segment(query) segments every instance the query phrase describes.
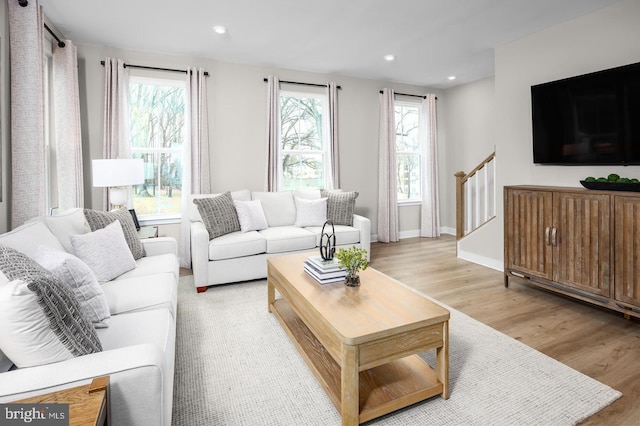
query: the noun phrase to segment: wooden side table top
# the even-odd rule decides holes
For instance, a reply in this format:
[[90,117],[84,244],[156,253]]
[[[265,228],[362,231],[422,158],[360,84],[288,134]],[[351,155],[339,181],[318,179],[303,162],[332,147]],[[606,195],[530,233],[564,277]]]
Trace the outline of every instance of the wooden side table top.
[[158,227],[156,226],[142,226],[138,231],[138,237],[141,239],[151,238],[155,238],[158,237]]
[[78,426],[97,425],[101,426],[109,424],[108,417],[108,394],[109,376],[104,376],[95,379],[89,384],[23,399],[11,402],[19,404],[35,404],[50,403],[69,404],[69,426]]

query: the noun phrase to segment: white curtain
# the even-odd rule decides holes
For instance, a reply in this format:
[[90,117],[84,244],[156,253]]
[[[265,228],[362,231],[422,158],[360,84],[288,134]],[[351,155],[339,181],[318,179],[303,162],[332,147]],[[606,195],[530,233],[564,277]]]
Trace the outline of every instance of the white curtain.
[[278,77],[274,76],[269,76],[267,80],[267,131],[266,135],[267,143],[267,166],[266,191],[277,191],[278,187],[279,171],[278,146],[280,135],[280,85]]
[[394,100],[394,91],[390,89],[383,89],[380,99],[379,147],[378,218],[377,240],[381,242],[395,242],[399,240],[398,235],[397,179],[396,168],[396,139]]
[[56,167],[57,187],[57,207],[61,210],[84,206],[83,170],[79,97],[77,63],[77,47],[69,40],[65,40],[65,47],[61,48],[53,42],[53,107],[55,134]]
[[437,140],[437,119],[436,96],[429,93],[421,103],[420,108],[419,126],[420,130],[419,135],[420,145],[423,150],[423,161],[421,165],[421,176],[422,180],[421,185],[422,192],[421,217],[421,224],[420,235],[423,237],[440,237],[440,231],[438,177]]
[[338,137],[338,90],[335,82],[329,82],[327,85],[328,109],[329,115],[329,152],[331,176],[327,181],[330,187],[326,189],[336,189],[340,188],[339,160]]
[[182,267],[191,268],[191,257],[189,207],[189,194],[207,194],[211,192],[210,175],[210,165],[208,123],[206,78],[204,68],[187,68],[186,87],[187,100],[186,105],[187,109],[186,120],[187,136],[183,147],[182,202],[181,237],[180,252],[180,262]]
[[10,66],[11,88],[11,158],[12,172],[11,227],[15,228],[32,218],[46,213],[45,141],[44,126],[44,53],[43,14],[38,0],[31,0],[26,7],[21,7],[17,1],[8,1],[9,34],[11,58]]
[[[104,120],[103,151],[103,159],[131,158],[131,146],[129,134],[129,73],[124,64],[124,60],[107,57],[105,61]],[[103,202],[103,209],[108,211],[110,204],[107,190],[105,187]],[[131,207],[132,194],[130,189],[127,205]]]

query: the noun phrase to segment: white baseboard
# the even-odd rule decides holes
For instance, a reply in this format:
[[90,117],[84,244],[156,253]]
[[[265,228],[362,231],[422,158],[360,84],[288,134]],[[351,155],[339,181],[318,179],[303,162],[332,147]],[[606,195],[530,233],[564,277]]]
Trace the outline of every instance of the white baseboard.
[[[418,228],[417,230],[403,231],[399,232],[399,239],[411,238],[420,237],[420,231]],[[455,228],[447,227],[440,227],[440,233],[442,234],[455,235]],[[370,238],[371,238],[371,242],[377,242],[377,234],[373,234]]]
[[455,228],[447,227],[441,227],[440,230],[441,234],[456,235],[456,230]]
[[498,271],[503,272],[504,270],[504,266],[503,262],[498,260],[489,258],[465,251],[460,249],[458,244],[457,256],[458,258],[478,264]]

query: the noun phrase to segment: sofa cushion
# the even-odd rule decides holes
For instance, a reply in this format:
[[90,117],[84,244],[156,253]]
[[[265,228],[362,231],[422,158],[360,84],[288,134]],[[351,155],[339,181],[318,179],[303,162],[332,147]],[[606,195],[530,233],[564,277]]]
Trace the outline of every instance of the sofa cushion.
[[177,281],[172,273],[158,273],[150,275],[126,278],[114,280],[103,284],[103,288],[112,316],[112,320],[111,327],[114,318],[123,313],[141,311],[152,309],[164,308],[169,311],[175,316],[175,309],[177,302]]
[[89,266],[75,256],[69,253],[52,249],[42,245],[37,251],[33,259],[50,272],[64,284],[70,288],[74,293],[79,302],[84,314],[93,324],[97,328],[108,327],[110,316],[109,308],[103,290]]
[[240,226],[242,232],[255,231],[264,229],[268,227],[268,225],[261,202],[258,200],[244,201],[234,201],[234,206],[236,209]]
[[296,217],[295,226],[301,227],[312,226],[322,226],[327,220],[327,198],[313,199],[304,199],[295,197],[296,213]]
[[220,195],[213,197],[193,199],[193,203],[196,204],[209,235],[210,240],[235,231],[240,231],[240,225],[231,194],[228,191]]
[[355,208],[355,199],[358,197],[359,193],[354,191],[349,192],[336,190],[337,191],[331,191],[323,190],[322,194],[328,198],[327,203],[327,218],[332,221],[334,225],[342,225],[353,226],[353,216]]
[[93,232],[82,235],[75,235],[70,237],[75,254],[91,268],[99,282],[106,282],[134,268],[136,264],[125,240],[120,222],[116,220],[103,229],[99,229]]
[[264,237],[258,231],[251,231],[246,233],[236,232],[225,235],[210,241],[209,244],[209,260],[217,260],[242,257],[265,253],[267,249],[267,243]]
[[46,364],[101,351],[102,347],[94,328],[90,321],[83,314],[79,304],[72,291],[49,272],[27,256],[11,248],[0,246],[0,348],[19,368]]
[[95,231],[104,228],[115,221],[119,221],[127,244],[134,259],[136,260],[145,256],[144,248],[138,236],[137,229],[130,212],[125,207],[111,212],[84,209],[84,214],[90,227],[91,231]]
[[173,317],[169,311],[165,309],[154,309],[151,310],[123,313],[114,317],[112,326],[108,328],[98,330],[97,332],[100,339],[103,343],[104,350],[113,350],[138,345],[150,344],[160,349],[167,354],[174,344],[172,341],[175,330]]
[[115,278],[116,280],[139,277],[161,273],[172,273],[175,277],[176,281],[179,280],[179,259],[173,254],[159,254],[161,255],[147,256],[134,262],[136,263],[135,268]]
[[296,209],[292,191],[281,191],[279,192],[252,192],[252,199],[261,201],[262,205],[269,227],[290,226],[294,225],[296,218]]
[[13,248],[25,254],[30,258],[34,255],[39,246],[47,246],[57,250],[64,250],[63,246],[54,235],[41,220],[31,222],[27,223],[11,231],[0,236],[0,244]]
[[73,247],[70,240],[70,235],[81,235],[91,231],[90,227],[86,219],[82,208],[74,208],[61,212],[54,216],[44,216],[44,221],[49,229],[56,237],[68,253],[73,253]]
[[[360,241],[360,231],[356,227],[341,225],[334,225],[333,229],[335,232],[337,246],[353,244],[358,244]],[[306,227],[305,229],[314,234],[316,238],[316,245],[319,246],[322,233],[322,226],[318,227]],[[325,233],[332,233],[332,228],[328,225],[325,229]]]
[[316,248],[316,238],[314,234],[303,228],[292,226],[280,226],[278,227],[271,227],[262,231],[258,231],[260,235],[264,237],[266,241],[266,249],[267,253],[277,253],[300,250],[311,249]]

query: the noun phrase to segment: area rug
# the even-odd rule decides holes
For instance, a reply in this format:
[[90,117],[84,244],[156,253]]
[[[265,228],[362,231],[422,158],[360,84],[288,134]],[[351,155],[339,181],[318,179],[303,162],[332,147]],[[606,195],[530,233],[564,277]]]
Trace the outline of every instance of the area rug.
[[[181,277],[178,304],[176,364],[173,421],[175,426],[217,425],[341,425],[339,414],[273,315],[267,312],[266,280],[211,287],[204,293],[197,294],[190,276]],[[575,425],[620,398],[621,393],[447,306],[450,311],[450,399],[435,397],[371,421],[367,425]],[[434,366],[435,351],[420,355]]]

